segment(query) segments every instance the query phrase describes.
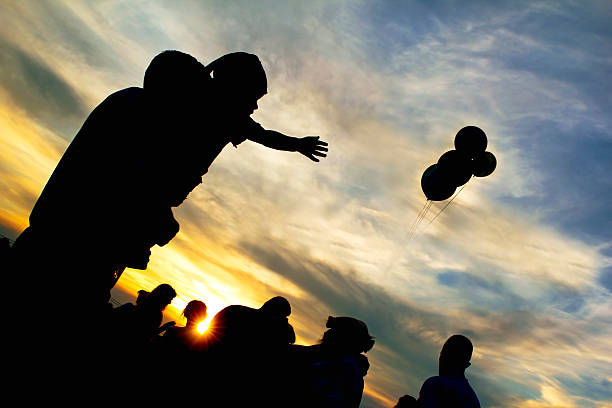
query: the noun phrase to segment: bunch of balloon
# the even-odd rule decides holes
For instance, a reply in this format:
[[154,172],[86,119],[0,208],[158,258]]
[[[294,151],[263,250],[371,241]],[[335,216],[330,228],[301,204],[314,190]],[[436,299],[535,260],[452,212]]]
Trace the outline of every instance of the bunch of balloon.
[[497,164],[495,156],[490,152],[486,151],[488,141],[485,132],[476,126],[467,126],[459,130],[455,138],[454,143],[455,149],[446,152],[439,158],[438,162],[428,167],[424,172],[421,179],[421,187],[428,200],[435,201],[442,201],[452,197],[457,188],[466,184],[473,177],[485,177],[493,173]]

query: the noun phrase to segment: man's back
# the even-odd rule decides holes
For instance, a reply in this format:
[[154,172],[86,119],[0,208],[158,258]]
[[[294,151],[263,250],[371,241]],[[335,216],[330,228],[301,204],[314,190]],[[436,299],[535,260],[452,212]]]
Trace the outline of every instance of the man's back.
[[449,376],[434,376],[426,380],[422,386],[420,391],[418,400],[422,408],[480,408],[479,401],[474,391],[465,377],[461,376],[447,377]]
[[143,142],[144,104],[144,91],[140,88],[128,88],[112,94],[96,107],[88,117],[60,160],[34,207],[30,216],[30,225],[36,228],[52,226],[80,226],[84,228],[92,223],[105,225],[100,219],[111,218],[113,209],[126,197],[121,195],[134,186],[129,184],[126,178],[134,178],[126,175],[128,167],[133,167],[138,161],[134,153]]

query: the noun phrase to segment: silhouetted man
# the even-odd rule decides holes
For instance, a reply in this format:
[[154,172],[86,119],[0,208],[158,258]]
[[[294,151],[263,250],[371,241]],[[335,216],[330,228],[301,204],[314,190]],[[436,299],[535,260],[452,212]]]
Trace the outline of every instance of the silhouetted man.
[[444,343],[439,359],[439,376],[431,377],[425,381],[419,393],[419,397],[418,401],[421,408],[480,408],[479,401],[474,391],[465,377],[465,369],[470,366],[470,360],[472,355],[473,347],[470,341],[467,337],[460,335],[453,335]]
[[30,224],[14,245],[16,261],[37,301],[50,304],[59,296],[69,296],[84,313],[105,313],[110,291],[126,266],[146,270],[152,245],[166,245],[176,234],[180,228],[172,213],[172,207],[179,205],[198,184],[214,160],[228,143],[237,145],[247,139],[278,150],[297,151],[314,161],[325,156],[326,144],[315,137],[294,138],[262,127],[250,118],[260,98],[267,92],[266,75],[256,55],[244,53],[227,54],[205,67],[192,56],[178,51],[165,51],[154,58],[146,71],[143,88],[131,87],[112,94],[93,110],[65,152],[31,212]]

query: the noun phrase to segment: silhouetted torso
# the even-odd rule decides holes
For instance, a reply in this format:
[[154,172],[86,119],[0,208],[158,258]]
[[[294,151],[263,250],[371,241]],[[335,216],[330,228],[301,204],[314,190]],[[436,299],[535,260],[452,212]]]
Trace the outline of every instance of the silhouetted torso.
[[313,368],[314,383],[313,398],[317,406],[326,407],[337,407],[356,408],[359,406],[362,396],[364,384],[363,376],[358,366],[356,355],[351,354],[342,357],[336,356],[324,355],[323,359],[314,363]]
[[67,227],[72,229],[89,231],[94,227],[102,233],[107,230],[104,220],[110,218],[107,210],[116,209],[129,193],[140,187],[131,182],[138,178],[133,172],[143,172],[136,153],[139,147],[142,149],[146,141],[142,132],[146,117],[144,110],[145,106],[144,91],[140,88],[129,88],[114,93],[104,100],[89,116],[71,143],[59,162],[35,205],[30,216],[30,225],[35,228],[56,228]]
[[458,408],[480,408],[479,401],[474,391],[466,378],[462,375],[455,375],[453,376],[437,376],[431,377],[424,382],[420,391],[418,400],[422,408],[445,408],[449,407]]

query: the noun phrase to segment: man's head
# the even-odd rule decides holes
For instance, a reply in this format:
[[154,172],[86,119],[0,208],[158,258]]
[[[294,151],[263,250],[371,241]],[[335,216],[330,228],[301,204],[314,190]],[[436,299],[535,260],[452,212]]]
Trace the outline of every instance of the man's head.
[[143,87],[147,93],[153,96],[157,100],[165,103],[163,104],[171,107],[182,106],[193,103],[196,98],[200,98],[206,84],[207,77],[204,65],[191,55],[175,50],[167,50],[154,57],[145,72]]
[[470,361],[473,350],[473,346],[470,340],[466,337],[462,335],[453,335],[445,342],[440,353],[439,364],[440,375],[443,375],[451,373],[463,373],[466,368],[470,366]]

